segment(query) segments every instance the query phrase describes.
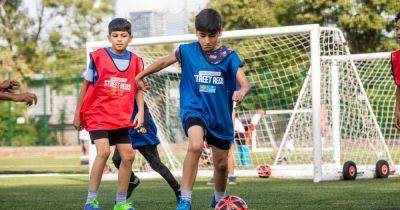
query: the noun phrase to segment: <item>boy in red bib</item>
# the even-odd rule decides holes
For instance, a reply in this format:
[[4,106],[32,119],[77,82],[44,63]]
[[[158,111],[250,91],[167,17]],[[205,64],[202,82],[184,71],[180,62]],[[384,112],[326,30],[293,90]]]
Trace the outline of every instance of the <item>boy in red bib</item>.
[[[112,45],[111,48],[102,48],[97,50],[90,54],[90,63],[82,87],[75,114],[74,125],[77,130],[84,128],[89,132],[92,143],[96,145],[97,153],[90,175],[87,200],[84,209],[87,210],[96,210],[101,209],[97,200],[97,191],[101,182],[102,172],[110,153],[110,146],[115,145],[120,153],[122,161],[119,169],[118,180],[118,188],[114,210],[133,210],[132,204],[126,201],[128,187],[134,154],[129,137],[128,132],[130,128],[142,126],[144,117],[142,92],[138,90],[135,81],[135,76],[142,71],[143,67],[142,59],[133,53],[126,50],[129,43],[132,39],[131,30],[131,25],[126,19],[116,18],[109,23],[109,32],[108,39]],[[135,98],[138,105],[138,111],[133,122],[130,120],[133,112],[133,105]]]

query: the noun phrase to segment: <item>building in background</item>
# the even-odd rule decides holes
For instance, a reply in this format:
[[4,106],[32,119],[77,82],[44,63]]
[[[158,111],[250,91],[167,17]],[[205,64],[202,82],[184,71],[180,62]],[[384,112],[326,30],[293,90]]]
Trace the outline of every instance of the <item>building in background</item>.
[[133,34],[137,33],[136,37],[160,36],[163,35],[179,35],[188,33],[193,26],[192,22],[196,13],[205,8],[210,0],[171,0],[167,1],[163,0],[148,0],[144,1],[140,0],[117,0],[115,8],[115,17],[121,17],[129,19],[132,23]]
[[141,11],[139,12],[130,12],[129,15],[129,20],[131,21],[132,25],[132,32],[135,38],[136,37],[143,37],[156,36],[160,36],[165,34],[165,23],[164,14],[159,12],[153,11]]

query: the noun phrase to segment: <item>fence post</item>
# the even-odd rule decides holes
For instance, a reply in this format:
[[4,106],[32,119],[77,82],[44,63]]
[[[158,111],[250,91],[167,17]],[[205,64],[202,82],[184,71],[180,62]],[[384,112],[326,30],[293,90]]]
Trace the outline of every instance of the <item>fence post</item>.
[[43,77],[42,81],[43,89],[43,108],[42,125],[42,129],[44,141],[44,145],[48,146],[48,133],[47,116],[47,93],[46,89],[47,85],[46,78],[46,72],[43,72]]
[[[12,107],[12,103],[10,100],[8,103],[8,142],[9,146],[12,146],[13,140],[13,134],[14,130],[13,125],[14,127],[13,122]],[[8,79],[11,80],[11,72],[8,72]]]
[[[78,104],[79,97],[80,93],[80,75],[78,72],[75,76],[75,80],[76,96],[76,104]],[[78,145],[82,145],[81,144],[79,137],[79,131],[77,131],[77,139]]]

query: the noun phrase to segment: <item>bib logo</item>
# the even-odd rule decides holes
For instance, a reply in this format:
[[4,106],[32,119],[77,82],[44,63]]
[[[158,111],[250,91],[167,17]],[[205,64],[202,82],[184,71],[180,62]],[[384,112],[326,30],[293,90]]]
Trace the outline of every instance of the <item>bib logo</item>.
[[200,92],[215,93],[216,91],[216,85],[223,85],[224,83],[224,79],[221,75],[221,72],[211,71],[199,71],[199,73],[198,75],[194,75],[195,78],[197,83],[201,83],[199,84],[199,88]]
[[127,80],[126,78],[112,77],[108,80],[105,80],[104,85],[105,87],[109,87],[111,90],[111,95],[115,95],[122,96],[125,91],[131,91],[131,84],[127,84]]

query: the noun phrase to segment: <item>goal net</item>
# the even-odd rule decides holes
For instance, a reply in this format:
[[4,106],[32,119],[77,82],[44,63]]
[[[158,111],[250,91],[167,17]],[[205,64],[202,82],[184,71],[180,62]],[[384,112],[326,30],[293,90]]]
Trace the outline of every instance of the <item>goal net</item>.
[[[374,107],[369,100],[369,96],[363,83],[366,79],[361,77],[357,69],[359,65],[350,59],[345,40],[340,30],[328,28],[322,28],[317,25],[294,26],[222,32],[221,43],[237,51],[244,63],[244,70],[252,87],[251,91],[242,104],[237,108],[236,131],[235,143],[232,149],[235,160],[236,174],[257,176],[256,168],[262,164],[272,165],[272,175],[278,177],[305,177],[312,178],[317,182],[323,180],[340,179],[343,163],[350,160],[354,161],[362,174],[368,175],[374,171],[376,161],[383,159],[393,165],[390,148],[380,127],[382,118],[377,118]],[[179,117],[179,91],[180,67],[177,63],[147,78],[153,89],[145,96],[145,100],[157,125],[160,142],[159,150],[161,159],[171,169],[180,175],[188,141],[184,134]],[[181,44],[197,40],[194,34],[186,35],[143,38],[134,39],[128,48],[143,57],[145,66],[149,65],[158,58],[172,53]],[[212,176],[212,161],[210,152],[205,147],[199,165],[200,171]],[[134,162],[134,171],[151,171],[143,157],[138,154]],[[90,42],[86,44],[88,53],[101,47],[109,46],[108,42]],[[394,130],[388,125],[387,129]],[[386,113],[390,113],[390,107]]]

